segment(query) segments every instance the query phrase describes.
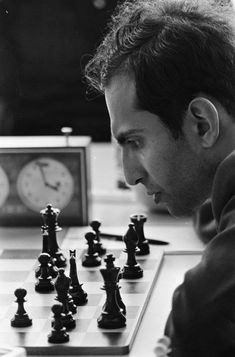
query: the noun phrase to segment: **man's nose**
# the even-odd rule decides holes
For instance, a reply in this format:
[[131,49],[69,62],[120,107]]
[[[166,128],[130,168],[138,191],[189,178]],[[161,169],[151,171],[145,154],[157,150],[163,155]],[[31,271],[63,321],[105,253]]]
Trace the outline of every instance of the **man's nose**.
[[133,156],[123,154],[123,159],[122,157],[123,165],[124,175],[127,183],[130,185],[135,185],[143,181],[144,175],[144,170],[141,165],[141,164],[137,158]]

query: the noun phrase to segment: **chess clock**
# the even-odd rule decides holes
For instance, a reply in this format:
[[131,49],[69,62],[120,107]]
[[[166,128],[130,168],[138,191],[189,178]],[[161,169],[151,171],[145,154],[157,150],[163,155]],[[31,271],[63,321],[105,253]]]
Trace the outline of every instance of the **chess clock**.
[[42,225],[40,212],[49,203],[60,210],[60,225],[68,226],[75,225],[73,226],[87,225],[89,221],[90,174],[89,165],[89,155],[90,137],[84,136],[72,136],[68,137],[60,136],[2,136],[0,139],[0,226],[27,226]]

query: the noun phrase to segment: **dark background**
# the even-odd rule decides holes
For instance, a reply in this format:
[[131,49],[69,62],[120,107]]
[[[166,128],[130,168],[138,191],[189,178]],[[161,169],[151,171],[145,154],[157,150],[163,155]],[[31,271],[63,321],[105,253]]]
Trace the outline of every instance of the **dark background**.
[[93,53],[105,32],[107,22],[118,0],[2,0],[0,4],[1,8],[1,32],[3,37],[15,58],[20,87],[20,95],[11,129],[0,135],[58,135],[62,126],[72,126],[74,135],[90,135],[93,141],[110,141],[109,119],[103,96],[98,95],[88,99],[86,95],[87,86],[83,77],[84,66]]

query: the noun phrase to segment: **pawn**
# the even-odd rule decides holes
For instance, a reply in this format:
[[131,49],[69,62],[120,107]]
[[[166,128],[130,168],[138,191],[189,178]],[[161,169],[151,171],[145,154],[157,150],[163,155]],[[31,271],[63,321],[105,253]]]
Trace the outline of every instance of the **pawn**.
[[38,283],[37,281],[35,285],[35,290],[38,292],[46,293],[54,290],[54,282],[52,281],[52,277],[50,274],[50,265],[49,267],[50,255],[47,253],[41,253],[38,259],[41,267],[40,270],[41,273],[38,279]]
[[136,232],[134,228],[134,224],[130,222],[127,232],[124,236],[123,239],[126,245],[126,249],[123,251],[127,253],[127,261],[122,270],[122,277],[125,279],[137,279],[143,277],[143,271],[139,264],[136,260],[136,251],[139,249],[137,248],[138,238]]
[[136,255],[146,255],[150,253],[150,250],[148,241],[145,237],[144,230],[144,224],[147,220],[147,217],[143,214],[134,214],[130,216],[130,219],[133,224],[134,222],[134,224],[138,239],[138,245],[137,245],[139,249],[136,253]]
[[[50,253],[49,252],[48,239],[49,239],[47,230],[45,226],[42,226],[41,231],[42,229],[42,253],[46,253],[50,255],[50,260],[48,264],[49,269],[49,273],[53,279],[54,278],[58,275],[58,269],[55,264],[55,258],[51,257]],[[41,274],[41,265],[39,265],[37,269],[35,271],[35,277],[38,278]]]
[[63,317],[63,312],[62,314],[63,309],[63,305],[59,303],[58,304],[54,304],[51,309],[54,315],[53,318],[52,326],[53,326],[51,333],[48,336],[48,342],[53,343],[64,343],[69,341],[69,336],[67,332],[66,333],[66,329],[63,325],[62,319]]
[[[57,277],[58,273],[58,269],[56,265],[55,264],[55,258],[50,257],[49,263],[48,264],[49,274],[53,279]],[[39,265],[35,271],[35,277],[38,278],[41,274],[41,265]]]
[[95,250],[95,242],[96,236],[93,232],[89,232],[85,234],[85,238],[87,241],[88,247],[88,251],[86,255],[85,253],[82,263],[82,265],[86,267],[95,267],[101,265],[101,259],[98,254]]
[[94,231],[96,235],[96,239],[95,248],[96,252],[100,255],[104,255],[106,253],[106,249],[103,246],[100,240],[100,232],[99,227],[100,229],[101,223],[99,221],[93,220],[90,224],[91,227]]
[[16,313],[13,319],[11,319],[11,326],[16,327],[27,327],[32,325],[32,319],[30,319],[24,308],[24,303],[26,300],[24,299],[27,293],[27,291],[26,290],[22,288],[17,288],[14,293],[17,299],[16,300],[17,304],[18,302],[18,308]]

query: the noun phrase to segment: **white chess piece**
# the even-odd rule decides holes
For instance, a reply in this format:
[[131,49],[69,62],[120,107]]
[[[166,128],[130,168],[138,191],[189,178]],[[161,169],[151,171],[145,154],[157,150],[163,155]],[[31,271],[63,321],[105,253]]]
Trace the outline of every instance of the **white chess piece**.
[[167,357],[168,355],[171,351],[170,344],[171,346],[171,341],[169,337],[165,336],[164,336],[157,340],[157,347],[156,345],[155,350],[157,357]]

